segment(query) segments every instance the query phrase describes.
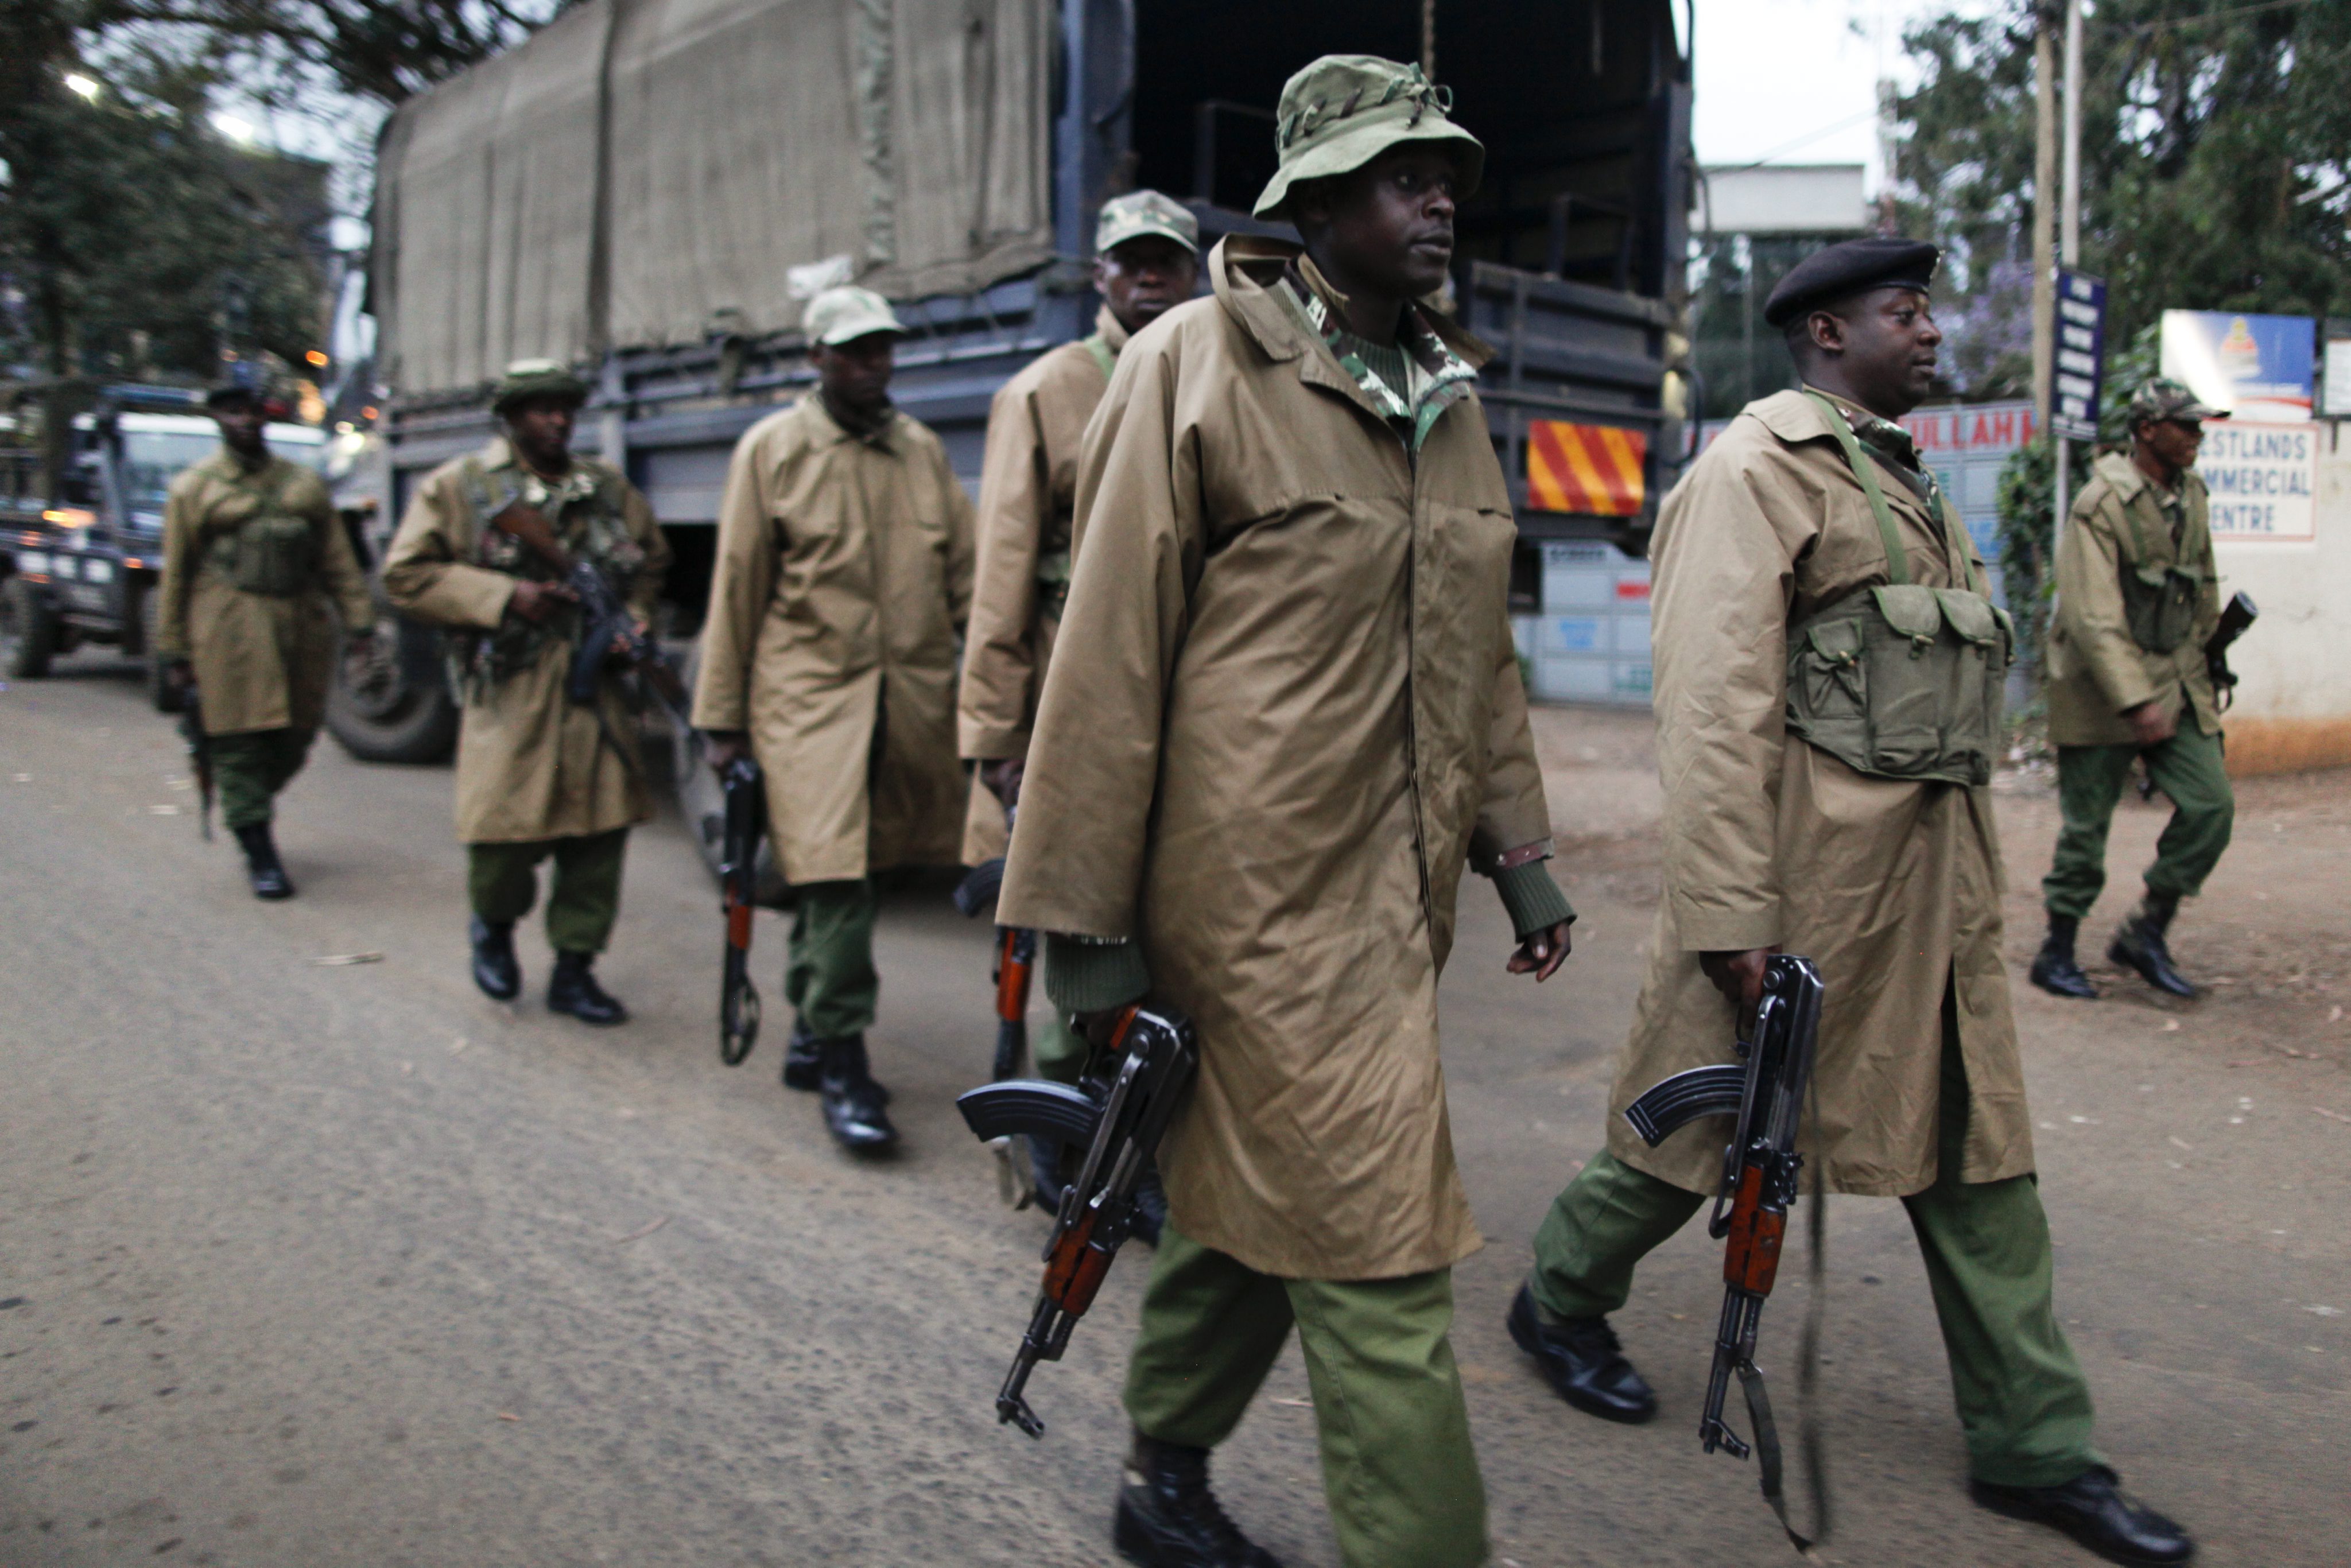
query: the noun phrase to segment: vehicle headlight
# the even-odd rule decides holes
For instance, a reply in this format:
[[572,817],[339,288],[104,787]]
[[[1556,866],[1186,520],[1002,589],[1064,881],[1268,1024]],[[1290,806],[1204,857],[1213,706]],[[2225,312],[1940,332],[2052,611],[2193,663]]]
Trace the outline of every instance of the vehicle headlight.
[[50,569],[49,557],[44,552],[26,550],[18,552],[16,556],[17,568],[20,572],[27,574],[47,574]]
[[81,578],[85,582],[100,583],[111,581],[115,576],[114,564],[110,559],[92,557],[85,559],[82,564]]

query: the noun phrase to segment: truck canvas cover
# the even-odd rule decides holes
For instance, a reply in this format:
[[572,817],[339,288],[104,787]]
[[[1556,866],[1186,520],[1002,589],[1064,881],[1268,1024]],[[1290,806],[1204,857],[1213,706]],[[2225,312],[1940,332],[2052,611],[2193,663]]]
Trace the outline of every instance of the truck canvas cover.
[[789,269],[845,256],[844,276],[897,298],[968,293],[1039,267],[1053,255],[1048,148],[1051,0],[585,0],[527,43],[403,105],[387,125],[380,150],[372,288],[386,378],[404,396],[478,386],[515,357],[549,356],[574,362],[614,348],[653,348],[704,340],[716,326],[755,335],[793,327],[800,310]]

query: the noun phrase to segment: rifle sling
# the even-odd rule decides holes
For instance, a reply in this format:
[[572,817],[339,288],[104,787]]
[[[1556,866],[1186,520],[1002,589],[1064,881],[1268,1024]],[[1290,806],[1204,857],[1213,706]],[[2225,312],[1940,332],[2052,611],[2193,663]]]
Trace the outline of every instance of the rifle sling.
[[[1761,1490],[1798,1554],[1807,1556],[1830,1537],[1832,1523],[1824,1442],[1818,1417],[1817,1378],[1826,1291],[1824,1160],[1816,1155],[1813,1166],[1807,1228],[1809,1298],[1801,1340],[1798,1378],[1801,1409],[1799,1437],[1814,1522],[1813,1535],[1808,1538],[1791,1522],[1785,1493],[1782,1450],[1763,1374],[1748,1360],[1735,1365],[1749,1411]],[[1816,1075],[1806,1085],[1816,1127],[1818,1124],[1818,1083]]]

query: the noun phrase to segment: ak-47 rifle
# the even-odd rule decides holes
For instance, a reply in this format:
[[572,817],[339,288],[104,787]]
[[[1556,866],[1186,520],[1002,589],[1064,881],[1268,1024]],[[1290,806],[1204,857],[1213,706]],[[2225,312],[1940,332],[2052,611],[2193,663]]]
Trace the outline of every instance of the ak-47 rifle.
[[183,744],[199,796],[200,833],[204,841],[212,841],[211,813],[214,796],[214,779],[208,736],[204,727],[199,689],[192,683],[184,688],[181,701],[181,715],[178,729]]
[[574,704],[588,705],[595,700],[599,677],[606,662],[616,653],[635,668],[658,697],[683,721],[690,703],[681,681],[651,638],[639,629],[635,615],[592,561],[576,559],[558,541],[545,515],[518,499],[490,517],[488,525],[515,538],[539,557],[574,593],[580,606],[580,633],[567,678],[567,696]]
[[1025,1384],[1039,1362],[1060,1360],[1077,1321],[1091,1306],[1115,1255],[1134,1228],[1136,1189],[1196,1066],[1197,1051],[1192,1025],[1173,1011],[1129,1006],[1117,1014],[1108,1053],[1110,1076],[1074,1087],[1044,1081],[1005,1081],[982,1086],[961,1095],[956,1103],[973,1132],[984,1141],[1020,1135],[1043,1136],[1085,1148],[1080,1175],[1065,1188],[1054,1228],[1044,1251],[1045,1274],[1029,1322],[996,1403],[1000,1422],[1012,1424],[1032,1437],[1041,1437],[1045,1426],[1024,1399]]
[[[1800,1552],[1812,1545],[1788,1523],[1780,1447],[1763,1376],[1753,1362],[1761,1313],[1776,1279],[1790,1205],[1796,1199],[1802,1160],[1795,1146],[1816,1050],[1823,982],[1809,959],[1782,954],[1770,958],[1750,1041],[1737,1042],[1741,1063],[1692,1069],[1666,1079],[1641,1094],[1624,1113],[1634,1131],[1652,1148],[1687,1123],[1707,1116],[1736,1114],[1735,1131],[1725,1153],[1724,1176],[1708,1224],[1708,1235],[1727,1240],[1723,1268],[1726,1290],[1699,1434],[1708,1454],[1720,1447],[1742,1459],[1751,1449],[1722,1419],[1729,1379],[1736,1374],[1748,1402],[1762,1492]],[[1807,1432],[1819,1540],[1827,1534],[1826,1497],[1817,1448]],[[1816,1270],[1821,1220],[1817,1189],[1813,1219]]]
[[758,877],[758,854],[765,825],[764,779],[758,763],[747,753],[737,757],[719,774],[725,810],[719,874],[726,928],[722,973],[720,1054],[723,1064],[736,1067],[749,1056],[757,1038],[761,1018],[760,996],[748,972]]
[[2252,625],[2260,613],[2250,595],[2241,591],[2235,593],[2220,614],[2214,632],[2203,647],[2208,671],[2215,694],[2217,706],[2224,711],[2231,704],[2239,678],[2230,667],[2227,657],[2228,650]]

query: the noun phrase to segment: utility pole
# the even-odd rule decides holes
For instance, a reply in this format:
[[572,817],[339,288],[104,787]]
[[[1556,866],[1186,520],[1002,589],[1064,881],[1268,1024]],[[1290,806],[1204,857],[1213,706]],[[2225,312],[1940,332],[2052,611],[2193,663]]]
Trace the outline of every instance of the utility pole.
[[2056,215],[2059,165],[2056,75],[2057,63],[2052,5],[2045,0],[2035,7],[2034,42],[2036,151],[2030,251],[2032,288],[2032,371],[2036,428],[2046,431],[2050,415],[2054,346],[2054,282],[2052,267],[2056,247]]
[[[2064,164],[2059,256],[2062,267],[2071,269],[2079,266],[2080,141],[2082,62],[2082,28],[2081,0],[2066,0],[2063,154]],[[2070,503],[2070,442],[2057,434],[2053,446],[2053,550],[2064,528]],[[2045,382],[2042,394],[2046,409],[2048,394]]]

